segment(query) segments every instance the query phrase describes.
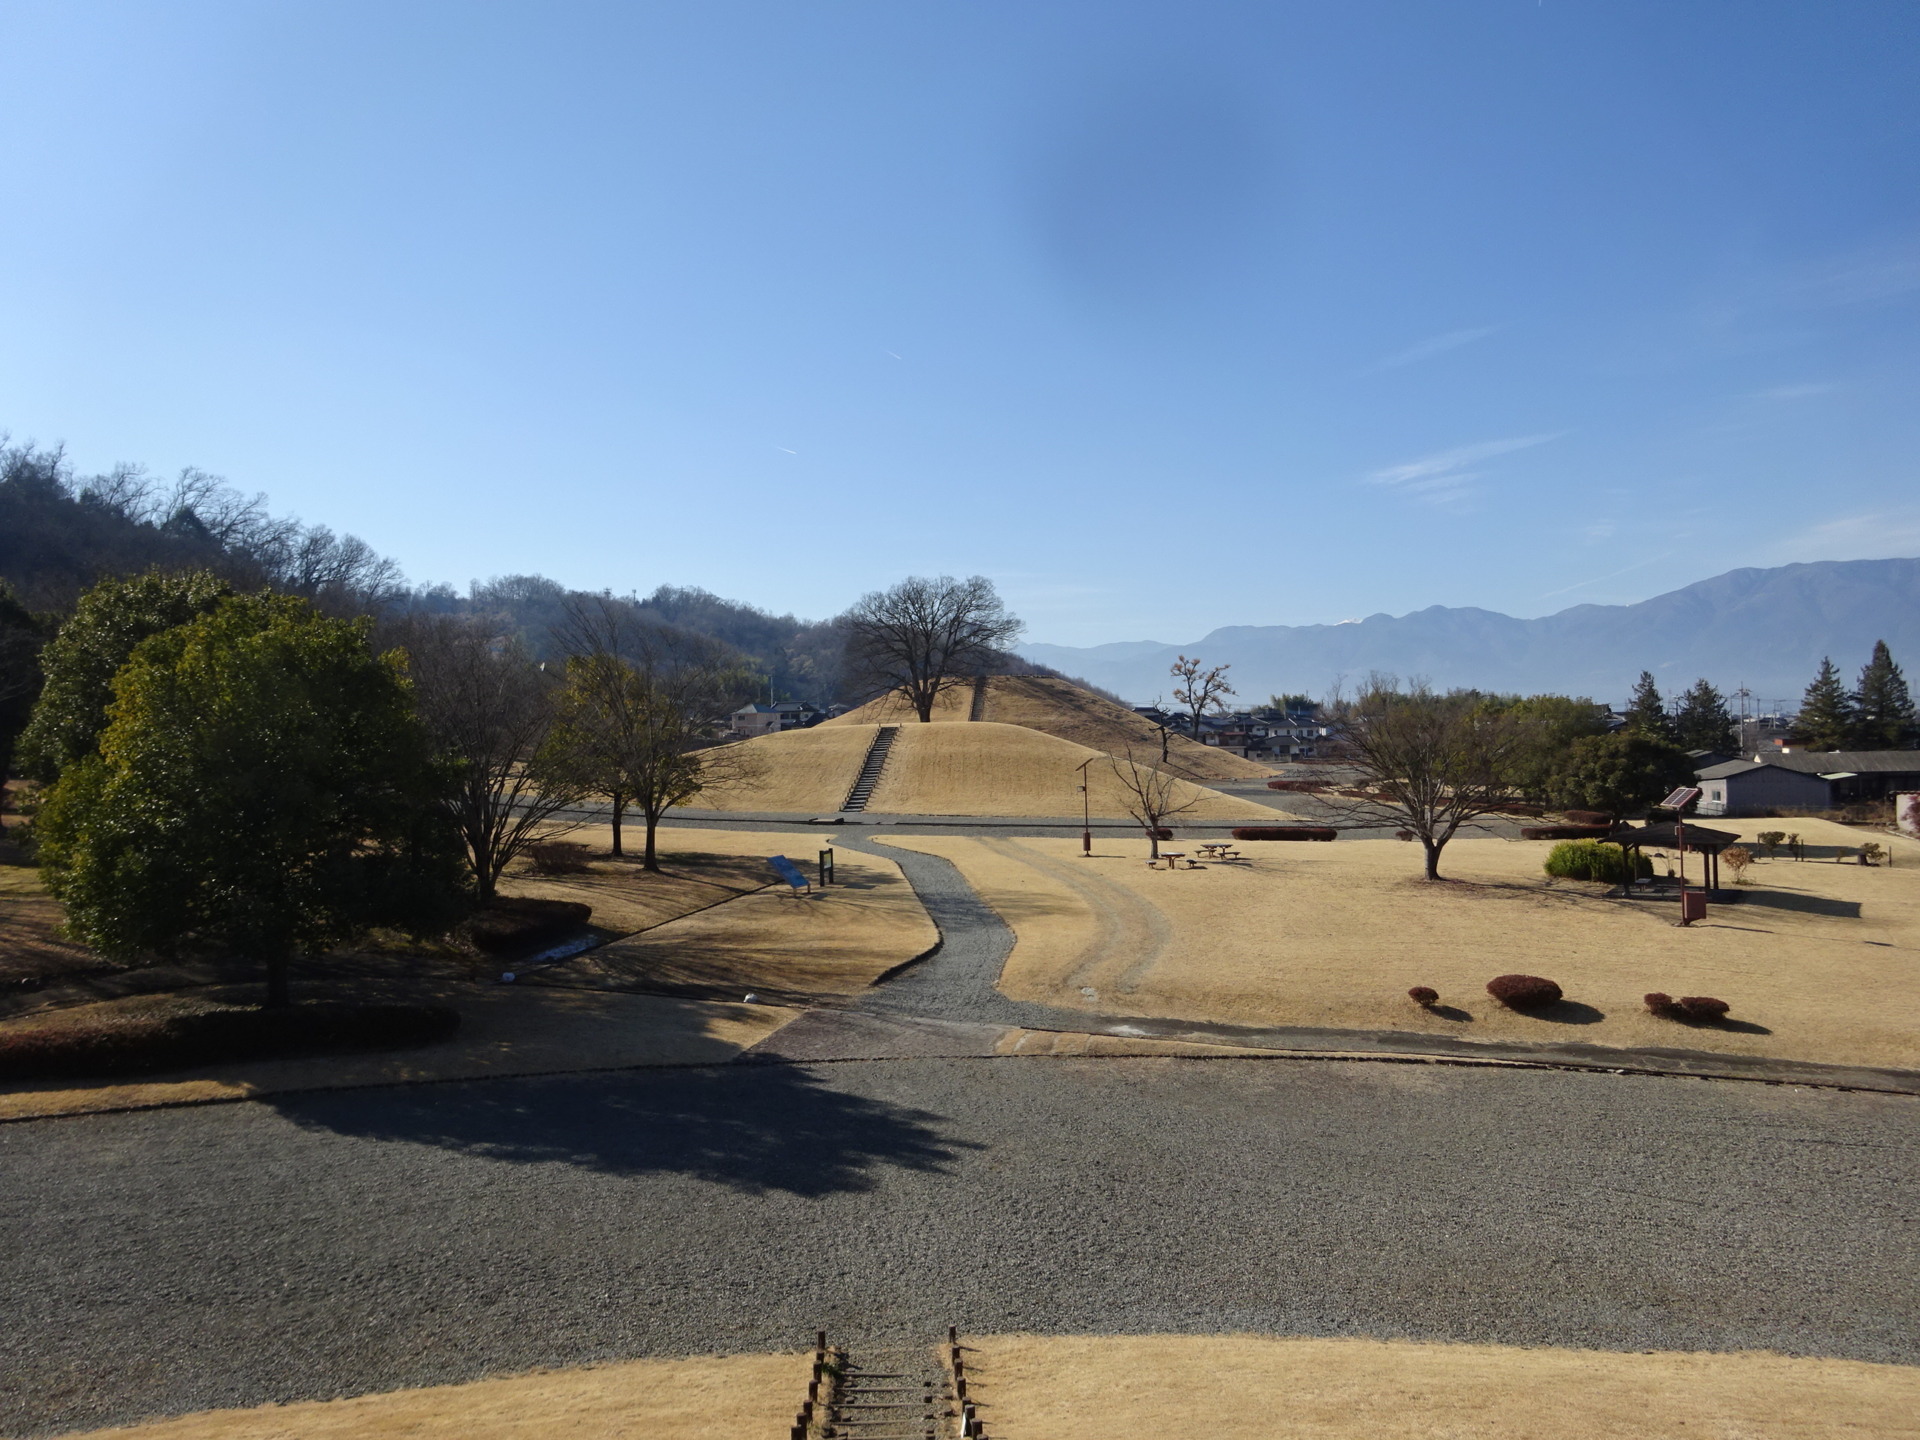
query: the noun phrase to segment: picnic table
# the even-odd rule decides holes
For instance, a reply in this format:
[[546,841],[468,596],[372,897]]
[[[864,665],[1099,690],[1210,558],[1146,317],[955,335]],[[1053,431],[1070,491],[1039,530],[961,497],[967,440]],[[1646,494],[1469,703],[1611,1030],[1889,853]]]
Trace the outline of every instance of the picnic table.
[[1200,842],[1197,848],[1211,860],[1222,860],[1238,858],[1239,853],[1230,842]]
[[1162,860],[1167,861],[1167,869],[1174,870],[1181,868],[1181,862],[1185,860],[1187,868],[1197,868],[1197,862],[1193,861],[1185,852],[1162,851],[1157,858],[1148,858],[1147,863],[1149,868],[1158,869]]

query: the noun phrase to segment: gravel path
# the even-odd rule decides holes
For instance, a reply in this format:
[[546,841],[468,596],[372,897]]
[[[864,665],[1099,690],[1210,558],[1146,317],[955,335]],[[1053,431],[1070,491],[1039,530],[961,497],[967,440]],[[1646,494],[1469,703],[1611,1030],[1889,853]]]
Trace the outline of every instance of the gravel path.
[[622,1356],[799,1346],[817,1325],[856,1339],[928,1338],[950,1322],[975,1331],[1223,1331],[1384,1335],[1621,1349],[1748,1348],[1920,1364],[1920,1235],[1910,1201],[1920,1177],[1920,1100],[1666,1079],[1360,1063],[1047,1059],[744,1066],[400,1088],[0,1127],[0,1430],[16,1437],[200,1408],[352,1393]]

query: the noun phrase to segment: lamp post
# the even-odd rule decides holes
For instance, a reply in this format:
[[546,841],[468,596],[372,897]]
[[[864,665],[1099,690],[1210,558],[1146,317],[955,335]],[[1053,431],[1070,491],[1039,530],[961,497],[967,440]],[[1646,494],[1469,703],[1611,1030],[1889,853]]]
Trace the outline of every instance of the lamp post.
[[1100,757],[1094,756],[1076,768],[1080,775],[1080,788],[1083,798],[1082,858],[1091,858],[1090,809],[1090,793],[1088,779],[1086,772],[1087,767]]

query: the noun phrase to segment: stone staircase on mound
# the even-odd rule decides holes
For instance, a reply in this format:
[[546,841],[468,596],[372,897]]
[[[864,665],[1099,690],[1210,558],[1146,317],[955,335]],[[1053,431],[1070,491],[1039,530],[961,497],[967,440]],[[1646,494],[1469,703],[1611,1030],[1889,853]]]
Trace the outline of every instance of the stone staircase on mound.
[[986,1431],[966,1393],[964,1362],[956,1331],[949,1329],[947,1345],[937,1352],[930,1346],[873,1347],[854,1351],[827,1344],[825,1332],[820,1332],[807,1397],[791,1428],[790,1440],[987,1440]]
[[890,749],[899,728],[895,726],[881,726],[877,730],[861,769],[841,808],[843,812],[864,810],[883,772]]
[[968,721],[973,722],[985,721],[988,702],[989,688],[989,678],[984,674],[975,677]]

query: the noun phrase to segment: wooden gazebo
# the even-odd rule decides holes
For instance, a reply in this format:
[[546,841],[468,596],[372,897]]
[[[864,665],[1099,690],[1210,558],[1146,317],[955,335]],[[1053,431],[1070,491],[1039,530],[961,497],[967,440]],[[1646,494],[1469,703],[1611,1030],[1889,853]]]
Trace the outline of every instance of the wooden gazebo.
[[1627,850],[1662,849],[1699,853],[1703,858],[1702,888],[1719,890],[1719,859],[1721,852],[1739,843],[1740,836],[1691,823],[1677,824],[1669,821],[1649,824],[1642,827],[1618,826],[1608,835],[1608,841]]

